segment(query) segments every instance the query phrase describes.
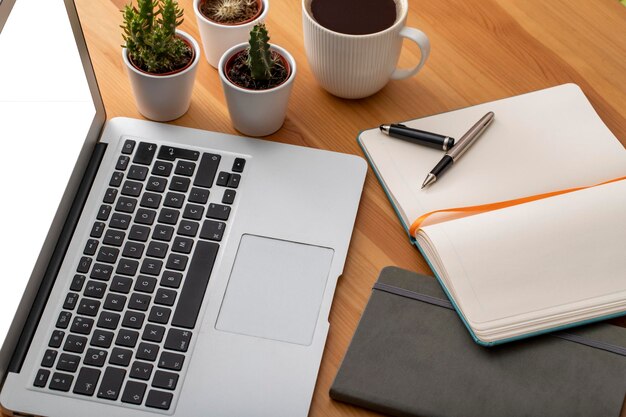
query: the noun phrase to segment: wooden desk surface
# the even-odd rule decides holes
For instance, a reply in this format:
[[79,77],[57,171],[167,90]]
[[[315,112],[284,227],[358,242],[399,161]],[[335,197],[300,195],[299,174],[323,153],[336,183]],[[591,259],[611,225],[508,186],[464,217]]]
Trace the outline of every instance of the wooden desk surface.
[[[417,76],[409,80],[392,82],[374,97],[357,101],[342,100],[329,95],[318,86],[308,66],[303,45],[300,0],[270,0],[270,10],[267,22],[273,42],[289,49],[298,63],[299,71],[284,128],[267,139],[306,146],[362,155],[354,139],[359,131],[383,123],[415,118],[569,82],[579,84],[601,117],[620,140],[626,145],[626,8],[615,0],[410,0],[408,24],[421,29],[430,37],[432,48],[430,60]],[[379,415],[329,400],[328,391],[379,272],[384,266],[393,265],[431,275],[424,260],[410,244],[376,178],[369,172],[344,273],[339,282],[330,317],[331,327],[309,416],[372,416]],[[121,58],[120,9],[128,0],[76,0],[107,111],[109,117],[124,116],[139,118]],[[203,59],[200,64],[190,111],[174,124],[210,130],[233,133],[217,72]],[[182,28],[200,41],[191,0],[181,0],[186,18]],[[411,45],[402,52],[401,64],[408,67],[418,59],[419,51]]]

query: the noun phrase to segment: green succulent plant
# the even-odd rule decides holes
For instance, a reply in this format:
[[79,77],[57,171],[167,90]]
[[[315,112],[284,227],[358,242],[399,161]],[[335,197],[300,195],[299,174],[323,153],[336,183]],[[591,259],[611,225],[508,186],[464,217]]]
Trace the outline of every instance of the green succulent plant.
[[137,8],[130,4],[126,5],[122,11],[124,23],[120,26],[123,30],[123,37],[130,59],[136,66],[145,71],[157,74],[174,71],[183,67],[190,61],[192,52],[190,48],[183,40],[176,36],[176,29],[183,21],[183,11],[179,8],[177,0],[137,0]]
[[272,72],[276,64],[276,60],[272,55],[270,50],[269,37],[265,24],[261,23],[254,26],[250,33],[247,62],[246,63],[250,70],[252,78],[255,80],[269,80],[272,76]]
[[220,23],[233,23],[246,20],[254,16],[258,10],[258,6],[256,0],[216,0],[211,2],[207,2],[205,10],[208,15],[214,20]]

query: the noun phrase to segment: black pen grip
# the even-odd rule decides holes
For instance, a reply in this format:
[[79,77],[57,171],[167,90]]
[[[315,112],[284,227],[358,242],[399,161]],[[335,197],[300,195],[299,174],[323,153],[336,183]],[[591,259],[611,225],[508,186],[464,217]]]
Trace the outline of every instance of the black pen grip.
[[448,155],[444,155],[444,156],[432,170],[431,172],[435,177],[439,178],[443,173],[444,172],[453,165],[454,161],[452,157]]

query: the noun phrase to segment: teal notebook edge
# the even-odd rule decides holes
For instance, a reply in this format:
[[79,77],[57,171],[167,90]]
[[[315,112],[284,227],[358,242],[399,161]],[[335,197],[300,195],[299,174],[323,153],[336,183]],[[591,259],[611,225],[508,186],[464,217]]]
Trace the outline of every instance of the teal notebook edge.
[[415,246],[426,261],[428,266],[439,283],[445,294],[452,304],[455,310],[473,339],[477,344],[488,347],[504,344],[545,334],[561,331],[572,328],[625,316],[626,316],[626,311],[572,323],[565,325],[500,340],[492,342],[486,342],[478,338],[474,331],[470,327],[468,322],[453,298],[429,259],[414,237],[409,234],[409,225],[405,224],[400,214],[399,210],[394,203],[390,193],[383,180],[381,175],[378,171],[361,141],[361,136],[366,130],[358,132],[357,143],[361,149],[372,171],[375,175],[402,226],[405,230],[411,244]]

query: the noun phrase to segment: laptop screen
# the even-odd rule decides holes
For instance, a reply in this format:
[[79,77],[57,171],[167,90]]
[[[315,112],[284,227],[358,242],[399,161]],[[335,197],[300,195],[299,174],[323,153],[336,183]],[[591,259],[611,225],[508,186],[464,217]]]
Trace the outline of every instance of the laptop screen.
[[[2,149],[0,165],[0,177],[2,182],[0,206],[0,266],[0,345],[4,341],[23,293],[27,285],[54,219],[90,128],[96,116],[96,111],[64,0],[16,0],[0,35],[0,145]],[[48,259],[42,259],[37,266],[40,271],[45,268]]]

